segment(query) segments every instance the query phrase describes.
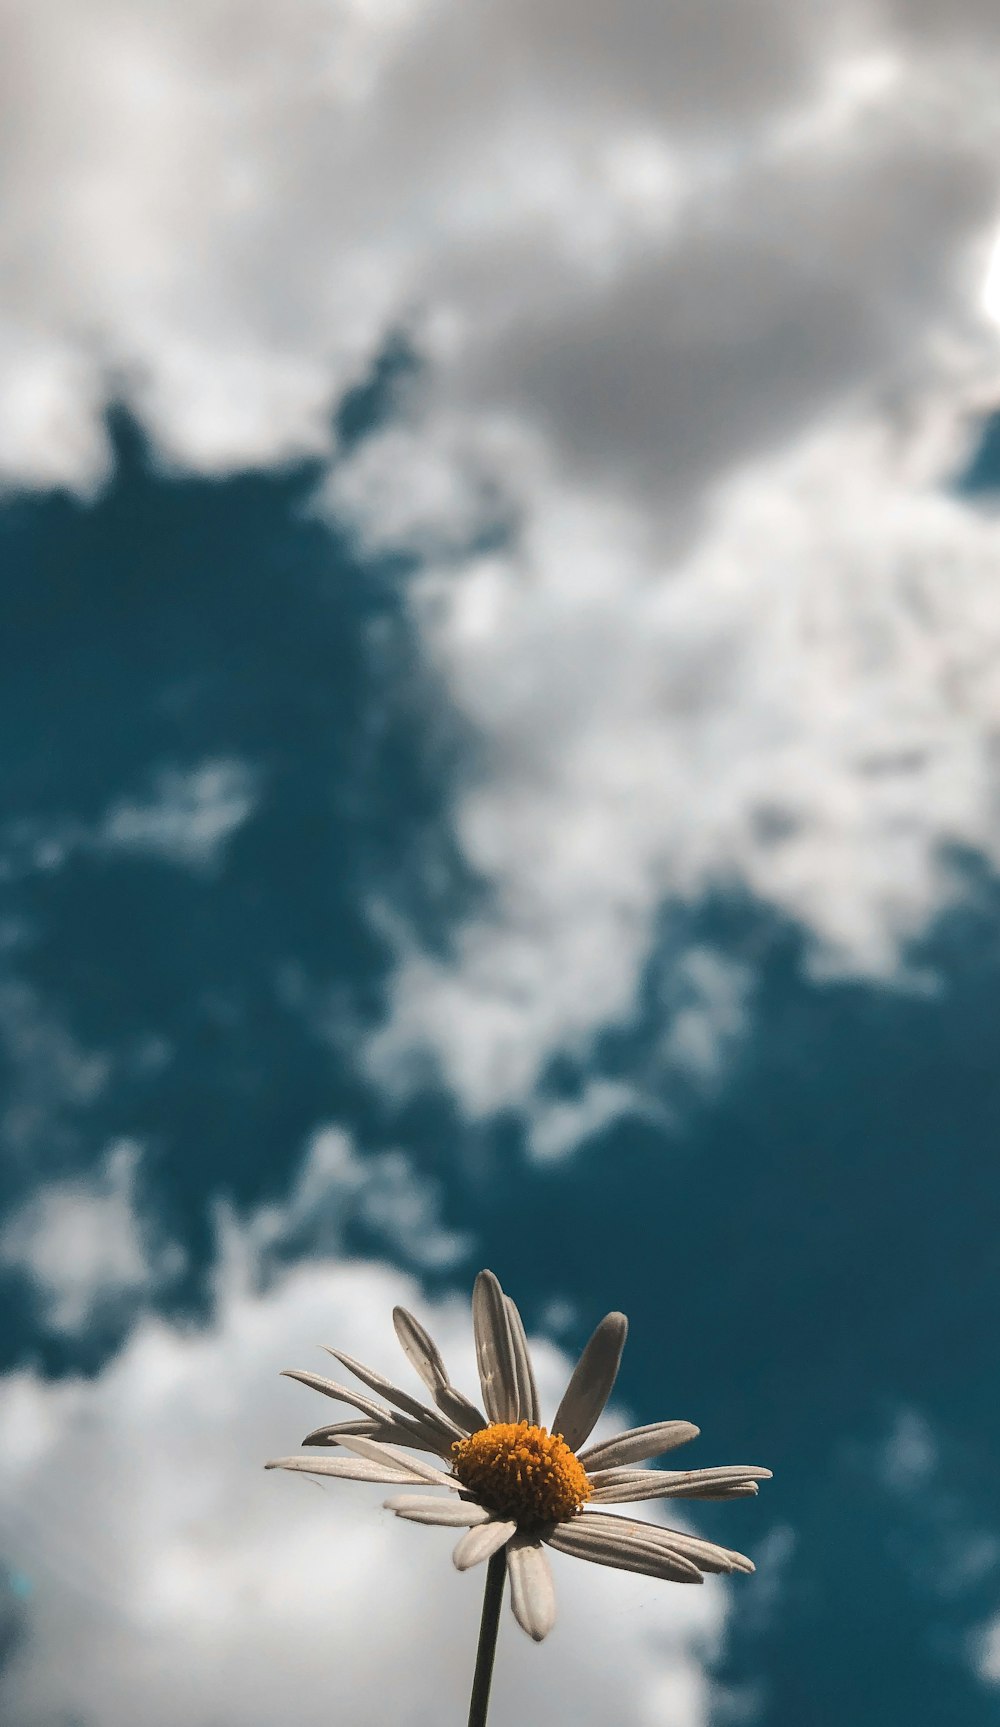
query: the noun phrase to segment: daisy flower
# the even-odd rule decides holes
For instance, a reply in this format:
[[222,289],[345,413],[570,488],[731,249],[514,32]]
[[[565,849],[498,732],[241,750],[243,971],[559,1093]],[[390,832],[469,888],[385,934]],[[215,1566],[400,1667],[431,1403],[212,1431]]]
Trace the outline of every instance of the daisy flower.
[[584,1560],[661,1579],[700,1584],[705,1572],[754,1572],[746,1556],[681,1531],[622,1517],[607,1508],[656,1498],[732,1498],[754,1494],[769,1469],[742,1465],[681,1471],[638,1467],[697,1436],[699,1429],[688,1421],[665,1421],[626,1430],[613,1438],[586,1445],[614,1386],[627,1331],[625,1315],[611,1312],[600,1322],[583,1351],[548,1429],[540,1424],[539,1400],[520,1313],[490,1271],[476,1278],[471,1308],[483,1408],[455,1388],[433,1339],[413,1316],[398,1306],[392,1316],[401,1347],[432,1398],[432,1407],[344,1353],[327,1351],[382,1401],[308,1371],[286,1370],[288,1376],[358,1411],[360,1417],[317,1428],[302,1444],[338,1448],[342,1455],[330,1458],[300,1455],[273,1460],[266,1467],[418,1488],[383,1501],[401,1519],[463,1530],[452,1557],[459,1571],[504,1554],[516,1622],[538,1642],[554,1625],[555,1599],[546,1547]]

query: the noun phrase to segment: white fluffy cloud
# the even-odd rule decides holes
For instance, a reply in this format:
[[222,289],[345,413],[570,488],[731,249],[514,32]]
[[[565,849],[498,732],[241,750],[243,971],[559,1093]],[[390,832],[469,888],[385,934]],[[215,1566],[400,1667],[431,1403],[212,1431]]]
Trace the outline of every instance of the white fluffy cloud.
[[[307,1364],[312,1345],[329,1340],[394,1373],[399,1369],[389,1310],[400,1299],[427,1316],[457,1378],[473,1373],[467,1306],[450,1299],[429,1312],[419,1292],[379,1265],[354,1262],[299,1267],[261,1293],[253,1289],[237,1251],[221,1270],[215,1320],[201,1331],[146,1317],[100,1376],[49,1383],[24,1370],[0,1382],[0,1502],[5,1556],[22,1581],[21,1630],[1,1679],[5,1718],[27,1727],[70,1718],[84,1727],[125,1727],[139,1715],[153,1727],[205,1727],[224,1718],[259,1727],[287,1718],[320,1727],[346,1698],[359,1725],[402,1712],[416,1727],[463,1716],[474,1656],[482,1578],[453,1572],[448,1533],[406,1527],[381,1510],[377,1489],[262,1473],[263,1458],[291,1451],[317,1414],[315,1396],[276,1376],[283,1365]],[[494,1712],[499,1720],[572,1716],[583,1723],[613,1719],[630,1727],[698,1727],[707,1720],[709,1688],[702,1661],[721,1636],[729,1591],[717,1578],[696,1590],[654,1583],[556,1557],[560,1624],[543,1647],[531,1646],[506,1615],[498,1660]],[[543,1343],[538,1354],[546,1399],[557,1393],[569,1363]]]
[[983,1682],[990,1685],[1000,1686],[1000,1617],[985,1625],[974,1640],[974,1660],[976,1669]]
[[359,1156],[349,1135],[341,1128],[327,1125],[313,1132],[291,1191],[283,1204],[256,1209],[246,1226],[256,1252],[281,1251],[319,1257],[342,1252],[347,1229],[360,1226],[392,1254],[393,1259],[429,1270],[453,1266],[470,1251],[471,1239],[445,1227],[440,1218],[440,1193],[436,1182],[420,1174],[407,1154],[398,1149]]
[[209,871],[218,866],[226,841],[248,818],[256,802],[254,776],[246,764],[232,758],[211,759],[186,770],[166,768],[158,773],[150,794],[146,798],[124,799],[108,810],[93,843],[106,850],[154,854],[183,867]]
[[[405,1075],[405,1052],[432,1049],[471,1109],[530,1095],[540,1067],[555,1048],[584,1052],[601,1025],[628,1017],[662,904],[695,902],[709,888],[748,890],[810,931],[816,968],[892,977],[904,947],[956,888],[945,848],[970,848],[1000,863],[995,741],[1000,722],[1000,619],[993,598],[998,526],[940,488],[935,461],[873,419],[851,419],[773,461],[750,465],[715,494],[696,543],[672,559],[638,543],[635,520],[570,487],[539,486],[513,547],[430,570],[417,592],[427,641],[456,704],[486,741],[483,772],[465,791],[455,818],[466,857],[497,889],[492,907],[460,930],[448,965],[413,950],[402,952],[393,1015],[371,1050],[378,1073]],[[738,1031],[753,984],[745,970],[682,962],[701,1007],[698,1051],[682,1030],[691,1001],[664,1002],[668,1056],[689,1066],[711,1065],[710,1047]]]
[[[489,912],[457,930],[452,964],[403,951],[389,1024],[369,1054],[380,1075],[441,1069],[471,1112],[531,1098],[550,1054],[586,1050],[601,1027],[629,1015],[659,907],[734,885],[805,925],[817,965],[890,976],[909,937],[948,899],[945,848],[971,846],[996,861],[994,523],[942,495],[970,402],[998,386],[997,342],[981,298],[996,233],[999,41],[986,6],[761,0],[668,5],[434,0],[179,0],[168,9],[33,0],[4,14],[8,272],[0,364],[6,412],[0,463],[14,482],[97,484],[106,462],[99,408],[114,393],[140,413],[166,459],[210,472],[329,448],[330,411],[395,332],[407,331],[427,365],[393,428],[333,469],[327,502],[371,550],[403,543],[427,561],[414,604],[445,693],[478,735],[477,767],[455,809],[461,847],[494,892]],[[696,1048],[668,1003],[663,1064],[708,1077],[752,999],[752,977],[707,984]]]
[[211,470],[326,447],[329,411],[394,329],[414,322],[436,358],[435,393],[479,410],[508,405],[596,478],[684,494],[718,464],[810,420],[825,402],[926,374],[930,339],[944,322],[972,332],[969,260],[996,217],[991,56],[1000,44],[964,10],[839,4],[820,11],[803,0],[658,6],[423,0],[180,0],[166,11],[101,0],[83,10],[66,0],[10,4],[2,19],[7,211],[0,367],[6,411],[0,461],[15,481],[95,483],[106,468],[99,409],[111,394],[132,402],[171,459]]
[[235,757],[210,757],[184,767],[165,763],[154,768],[145,783],[123,792],[90,824],[68,815],[50,814],[42,821],[13,818],[0,827],[0,880],[13,881],[59,869],[76,853],[151,855],[179,868],[211,874],[223,864],[227,842],[250,817],[256,805],[258,777],[251,765]]
[[[963,1481],[962,1459],[953,1434],[935,1430],[918,1409],[899,1408],[887,1433],[876,1442],[855,1442],[844,1450],[849,1464],[877,1478],[894,1501],[900,1522],[890,1544],[894,1559],[902,1563],[909,1585],[924,1595],[960,1603],[996,1571],[1000,1548],[991,1508],[975,1505]],[[971,1632],[974,1660],[980,1663],[982,1627]]]
[[91,1175],[43,1184],[9,1214],[0,1233],[0,1267],[27,1275],[39,1302],[43,1321],[50,1331],[78,1335],[103,1316],[129,1309],[158,1292],[183,1270],[184,1254],[177,1244],[160,1241],[140,1203],[137,1178],[142,1150],[135,1142],[124,1140],[109,1145],[102,1165]]
[[[39,1183],[5,1218],[0,1234],[0,1269],[28,1280],[42,1326],[52,1332],[77,1337],[102,1319],[120,1323],[162,1293],[184,1269],[185,1256],[178,1244],[162,1238],[142,1183],[142,1147],[130,1139],[110,1143],[100,1165],[90,1172]],[[328,1124],[312,1133],[285,1203],[257,1207],[238,1225],[224,1201],[216,1207],[216,1222],[226,1251],[242,1250],[261,1263],[292,1256],[313,1261],[344,1254],[347,1237],[357,1229],[404,1264],[437,1271],[454,1265],[469,1254],[473,1240],[442,1224],[439,1186],[419,1173],[404,1151],[391,1150],[360,1156],[346,1131]]]
[[[6,1159],[17,1169],[37,1168],[74,1141],[66,1119],[89,1106],[104,1092],[114,1067],[108,1052],[83,1047],[55,1012],[43,993],[10,974],[0,978],[0,1048],[9,1073],[0,1121],[0,1146]],[[6,967],[25,938],[25,931],[9,925],[0,944],[0,954]]]

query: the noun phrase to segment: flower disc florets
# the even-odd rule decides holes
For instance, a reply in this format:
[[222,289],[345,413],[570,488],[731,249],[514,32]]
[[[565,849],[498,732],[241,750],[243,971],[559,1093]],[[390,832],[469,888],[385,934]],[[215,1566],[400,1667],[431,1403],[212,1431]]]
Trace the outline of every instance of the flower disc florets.
[[584,1468],[561,1436],[524,1421],[519,1423],[494,1423],[453,1444],[453,1473],[490,1512],[529,1528],[557,1522],[572,1516],[593,1492]]

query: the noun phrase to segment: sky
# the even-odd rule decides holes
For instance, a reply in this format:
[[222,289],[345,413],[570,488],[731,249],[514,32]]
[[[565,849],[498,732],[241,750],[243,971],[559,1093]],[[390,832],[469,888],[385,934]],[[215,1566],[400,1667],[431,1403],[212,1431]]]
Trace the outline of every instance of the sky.
[[611,1308],[632,1322],[610,1424],[684,1418],[702,1428],[684,1461],[772,1467],[758,1500],[689,1506],[691,1528],[753,1556],[758,1572],[688,1590],[554,1557],[559,1624],[537,1648],[504,1616],[491,1723],[559,1718],[588,1727],[988,1727],[1000,1710],[1000,1512],[996,1497],[1000,1079],[1000,12],[984,0],[662,0],[149,0],[0,0],[0,1131],[0,1716],[14,1727],[257,1727],[465,1720],[482,1579],[453,1571],[448,1534],[395,1522],[372,1487],[263,1472],[329,1413],[281,1368],[322,1369],[322,1343],[398,1374],[391,1306],[413,1308],[472,1389],[471,1282],[490,1265],[522,1306],[549,1415],[591,1327]]

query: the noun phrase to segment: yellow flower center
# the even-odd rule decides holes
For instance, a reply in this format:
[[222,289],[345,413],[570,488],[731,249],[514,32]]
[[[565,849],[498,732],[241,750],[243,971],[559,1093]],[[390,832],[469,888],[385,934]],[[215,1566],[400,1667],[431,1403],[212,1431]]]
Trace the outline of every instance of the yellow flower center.
[[492,1424],[453,1444],[453,1473],[489,1511],[528,1527],[567,1519],[591,1496],[592,1488],[582,1465],[561,1435],[550,1435],[545,1428],[524,1422]]

